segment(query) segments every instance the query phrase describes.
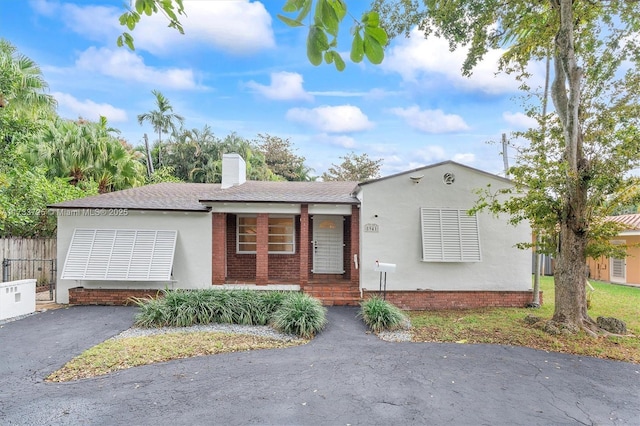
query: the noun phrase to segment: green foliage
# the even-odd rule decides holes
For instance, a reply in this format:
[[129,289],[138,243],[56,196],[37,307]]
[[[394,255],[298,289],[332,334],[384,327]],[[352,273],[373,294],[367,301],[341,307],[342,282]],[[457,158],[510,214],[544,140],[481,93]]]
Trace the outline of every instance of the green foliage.
[[[246,171],[248,179],[266,181],[283,180],[285,177],[278,176],[267,164],[264,151],[255,143],[249,141],[233,133],[222,139],[217,138],[207,125],[201,130],[196,129],[188,130],[183,129],[173,133],[171,139],[163,145],[163,164],[174,169],[173,175],[183,181],[201,183],[220,183],[222,176],[222,156],[226,153],[236,153],[242,156],[246,163],[247,167]],[[298,167],[297,172],[299,176],[303,176],[304,167],[294,163],[288,167]]]
[[[162,134],[174,133],[178,130],[176,124],[180,124],[181,127],[184,122],[184,117],[173,112],[173,108],[169,100],[159,91],[153,89],[152,93],[154,96],[157,109],[138,115],[137,118],[140,125],[146,122],[150,123],[158,136],[157,143],[154,150],[157,155],[157,167],[161,167],[164,165],[162,156],[164,149],[162,143]],[[148,176],[155,171],[153,165],[155,159],[153,156],[148,164],[150,168]],[[146,156],[151,156],[151,152],[146,152]]]
[[11,168],[0,174],[0,237],[16,236],[23,237],[50,237],[55,236],[56,224],[55,212],[48,210],[47,205],[71,199],[79,198],[97,193],[97,185],[89,185],[82,188],[69,185],[67,181],[59,178],[49,179],[42,168],[31,168],[25,162],[18,158],[14,160]]
[[146,184],[154,184],[168,182],[172,183],[176,183],[183,182],[181,179],[175,176],[175,169],[169,166],[165,166],[157,169],[146,179]]
[[[328,64],[334,64],[338,71],[343,71],[346,65],[337,49],[340,24],[347,14],[347,6],[345,1],[339,0],[316,0],[313,16],[313,23],[309,25],[307,40],[307,57],[312,64],[317,66],[324,62]],[[380,64],[384,57],[384,47],[388,42],[387,34],[381,26],[377,12],[364,12],[360,22],[354,19],[355,24],[352,30],[353,37],[350,58],[355,63],[361,62],[365,56],[372,64]],[[287,0],[283,7],[283,11],[287,13],[298,13],[294,19],[283,15],[277,15],[280,20],[290,27],[298,27],[305,26],[304,21],[312,10],[314,0]]]
[[380,177],[380,170],[382,163],[382,159],[371,160],[366,153],[359,155],[352,152],[342,157],[343,161],[340,165],[333,164],[322,176],[322,181],[352,181],[361,182]]
[[394,305],[376,296],[374,296],[361,303],[361,310],[359,314],[370,329],[375,332],[378,332],[386,330],[394,330],[400,328],[407,320],[407,318],[401,310]]
[[213,323],[225,323],[249,325],[266,325],[273,322],[274,326],[283,332],[296,334],[302,337],[309,337],[321,330],[325,323],[324,310],[317,300],[301,293],[291,293],[264,291],[206,289],[208,290],[166,290],[156,299],[137,298],[131,299],[141,309],[136,316],[136,324],[141,327],[184,326]]
[[321,305],[320,301],[303,293],[291,293],[283,302],[277,311],[273,315],[272,323],[275,328],[283,332],[297,335],[304,338],[311,338],[323,329],[326,324],[326,309]]
[[[130,9],[119,17],[119,22],[121,26],[126,26],[129,31],[133,31],[140,20],[143,14],[150,16],[155,13],[162,13],[169,21],[168,27],[176,29],[180,34],[184,34],[184,30],[182,25],[178,19],[178,15],[186,15],[183,4],[183,0],[135,0],[134,8]],[[133,35],[127,32],[123,32],[117,39],[118,48],[126,45],[130,50],[135,50]]]
[[100,193],[108,192],[142,185],[145,180],[143,165],[138,161],[137,155],[126,142],[112,135],[104,120],[99,123],[84,120],[72,121],[57,118],[48,122],[44,129],[36,134],[31,142],[23,147],[23,155],[33,167],[42,165],[50,179],[59,178],[66,179],[72,186],[96,184]]
[[289,181],[310,181],[315,179],[310,174],[313,170],[304,165],[305,157],[296,155],[292,149],[290,140],[266,134],[258,134],[258,138],[255,142],[258,152],[264,156],[266,164],[273,173]]
[[19,53],[15,47],[5,39],[0,38],[0,109],[3,114],[13,113],[26,114],[32,116],[37,115],[38,111],[51,112],[56,105],[55,99],[50,95],[46,93],[48,86],[42,75],[40,68],[35,62],[26,56]]

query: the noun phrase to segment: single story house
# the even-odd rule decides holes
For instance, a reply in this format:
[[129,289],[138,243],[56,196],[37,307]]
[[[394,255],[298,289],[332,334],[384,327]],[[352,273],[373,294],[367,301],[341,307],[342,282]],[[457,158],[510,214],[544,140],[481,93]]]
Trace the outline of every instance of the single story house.
[[627,258],[608,258],[603,256],[596,259],[588,259],[589,274],[590,278],[614,283],[640,285],[640,214],[624,214],[626,215],[612,216],[608,217],[607,220],[619,223],[625,227],[612,242],[614,244],[623,244],[627,246],[626,250],[627,254]]
[[[524,306],[531,301],[531,252],[516,249],[516,243],[527,241],[531,236],[529,225],[510,226],[505,218],[486,213],[467,214],[477,198],[473,190],[490,184],[495,189],[511,186],[510,180],[449,161],[365,182],[268,182],[246,181],[244,160],[237,154],[224,155],[222,184],[162,183],[63,202],[50,206],[58,215],[58,264],[57,303],[88,304],[124,304],[130,297],[152,295],[163,289],[240,288],[303,291],[322,300],[326,304],[357,304],[362,298],[380,291],[386,274],[386,299],[405,309],[459,308],[485,306]],[[387,273],[374,269],[380,264]]]

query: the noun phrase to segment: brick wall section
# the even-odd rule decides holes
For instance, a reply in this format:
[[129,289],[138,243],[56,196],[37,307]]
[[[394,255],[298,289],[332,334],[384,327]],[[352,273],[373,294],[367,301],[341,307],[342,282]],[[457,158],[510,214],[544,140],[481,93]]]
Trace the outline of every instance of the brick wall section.
[[356,267],[354,260],[355,255],[359,257],[359,238],[360,234],[359,217],[360,210],[358,206],[354,205],[352,207],[352,213],[350,219],[350,244],[348,252],[349,252],[349,268],[348,268],[350,280],[353,285],[359,285],[359,271]]
[[309,229],[309,223],[310,221],[308,213],[308,205],[304,203],[301,207],[301,215],[299,219],[300,228],[296,235],[298,236],[299,242],[297,249],[297,257],[299,260],[299,276],[298,280],[301,290],[308,283],[309,277],[309,251],[310,246]]
[[227,217],[226,213],[214,213],[212,216],[212,284],[217,285],[225,283],[226,275],[226,249]]
[[[386,300],[405,310],[434,310],[457,309],[468,309],[488,307],[526,307],[532,300],[532,291],[387,291],[386,296]],[[364,291],[364,299],[380,292],[374,291]],[[540,297],[542,304],[542,293]]]
[[257,242],[256,252],[256,269],[255,274],[256,278],[255,280],[257,285],[264,285],[268,284],[269,274],[268,236],[268,214],[262,213],[257,214],[257,234],[256,238]]
[[69,289],[69,304],[74,305],[102,305],[117,306],[132,305],[131,297],[142,298],[155,298],[162,294],[161,290],[145,289],[88,289],[81,287],[78,287]]
[[227,281],[232,282],[252,283],[255,281],[256,265],[256,254],[236,254],[236,215],[231,214],[227,214],[227,231],[226,235],[227,247]]

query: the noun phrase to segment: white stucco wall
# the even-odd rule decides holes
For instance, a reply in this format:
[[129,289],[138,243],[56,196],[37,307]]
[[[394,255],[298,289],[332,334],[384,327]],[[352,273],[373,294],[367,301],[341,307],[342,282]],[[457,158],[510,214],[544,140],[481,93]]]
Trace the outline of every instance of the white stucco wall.
[[[469,209],[474,206],[477,196],[472,190],[484,187],[490,182],[495,189],[507,186],[507,181],[455,164],[446,163],[439,166],[423,169],[417,172],[400,175],[363,185],[359,197],[361,201],[361,288],[369,290],[379,290],[379,273],[373,270],[375,261],[398,264],[396,272],[387,274],[387,290],[501,290],[522,291],[531,288],[531,252],[513,247],[517,243],[532,241],[528,223],[515,227],[508,224],[505,216],[499,219],[488,213],[478,213],[482,261],[474,263],[438,263],[421,261],[422,249],[420,211],[422,207]],[[447,185],[442,181],[445,172],[454,172],[456,181],[451,185]],[[419,183],[415,183],[408,177],[424,175]],[[367,232],[376,226],[378,232]]]
[[[57,244],[57,256],[58,262],[56,298],[58,303],[69,303],[68,290],[74,287],[118,289],[208,288],[211,284],[212,262],[212,222],[210,212],[178,212],[128,211],[126,215],[96,215],[83,213],[79,210],[74,210],[78,215],[66,215],[64,210],[58,215]],[[75,228],[178,230],[173,267],[173,282],[130,282],[60,280],[69,245]]]

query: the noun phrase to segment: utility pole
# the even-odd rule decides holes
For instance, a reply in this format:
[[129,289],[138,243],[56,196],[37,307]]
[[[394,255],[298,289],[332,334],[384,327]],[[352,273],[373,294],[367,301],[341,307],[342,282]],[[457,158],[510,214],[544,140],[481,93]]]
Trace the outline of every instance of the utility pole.
[[151,176],[154,172],[153,162],[152,160],[151,153],[149,148],[148,137],[146,133],[144,133],[144,137],[143,135],[145,145],[146,155],[147,173],[148,177],[152,177]]
[[506,135],[505,133],[502,133],[502,152],[504,167],[505,177],[508,178],[509,176],[509,171],[508,173],[509,168],[508,159],[508,145]]

